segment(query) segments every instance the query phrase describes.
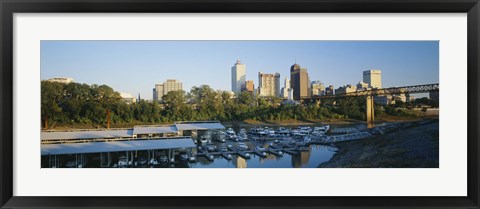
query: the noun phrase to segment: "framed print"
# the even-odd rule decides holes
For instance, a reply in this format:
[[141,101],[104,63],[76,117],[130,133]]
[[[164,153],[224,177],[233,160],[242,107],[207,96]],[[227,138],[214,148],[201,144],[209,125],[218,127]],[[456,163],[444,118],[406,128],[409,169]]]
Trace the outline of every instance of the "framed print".
[[124,1],[65,2],[61,1],[2,1],[1,154],[1,208],[67,208],[71,207],[102,208],[120,207],[131,208],[200,208],[204,207],[267,208],[279,207],[352,208],[479,208],[478,153],[478,47],[479,1],[342,1],[336,2],[320,1],[188,1],[176,2],[159,0],[142,2]]

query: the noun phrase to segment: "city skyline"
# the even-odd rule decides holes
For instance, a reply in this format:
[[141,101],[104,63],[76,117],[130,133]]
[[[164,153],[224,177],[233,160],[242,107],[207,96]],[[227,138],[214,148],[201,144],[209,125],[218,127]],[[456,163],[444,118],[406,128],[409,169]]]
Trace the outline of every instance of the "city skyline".
[[290,67],[295,63],[308,70],[310,81],[322,81],[326,87],[332,85],[336,88],[349,84],[355,85],[363,79],[363,70],[381,69],[383,87],[438,83],[439,79],[438,60],[438,41],[433,41],[41,41],[41,79],[45,80],[54,77],[72,77],[77,83],[98,84],[105,84],[120,92],[135,95],[140,94],[143,99],[152,99],[152,87],[169,79],[176,79],[183,83],[183,90],[190,91],[191,87],[205,84],[215,89],[231,91],[231,69],[237,59],[246,65],[246,80],[253,80],[256,89],[258,85],[258,73],[280,73],[280,81],[290,77]]

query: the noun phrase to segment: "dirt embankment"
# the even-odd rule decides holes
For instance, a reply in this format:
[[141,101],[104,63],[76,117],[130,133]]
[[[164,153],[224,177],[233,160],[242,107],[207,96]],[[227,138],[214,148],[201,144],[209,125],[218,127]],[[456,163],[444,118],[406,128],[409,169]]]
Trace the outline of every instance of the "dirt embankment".
[[339,150],[330,161],[319,165],[319,167],[330,168],[346,167],[349,168],[438,168],[439,164],[439,124],[438,120],[432,120],[426,123],[415,122],[405,128],[394,130],[386,134],[367,139],[352,141],[340,142],[336,144]]

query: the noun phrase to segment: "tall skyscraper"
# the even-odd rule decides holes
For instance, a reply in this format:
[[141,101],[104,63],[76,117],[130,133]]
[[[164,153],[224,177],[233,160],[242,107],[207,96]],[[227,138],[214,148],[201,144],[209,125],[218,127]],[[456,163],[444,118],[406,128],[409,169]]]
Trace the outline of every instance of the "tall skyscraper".
[[237,61],[233,67],[231,69],[231,77],[232,81],[231,85],[232,89],[231,90],[236,93],[237,93],[241,92],[242,86],[243,85],[245,85],[246,77],[246,66],[239,61],[241,60],[237,60]]
[[288,99],[289,97],[289,92],[292,92],[291,88],[290,79],[287,78],[289,77],[287,77],[284,82],[284,86],[281,90],[281,97]]
[[295,64],[291,66],[290,73],[290,78],[291,86],[293,89],[293,96],[294,100],[298,100],[304,97],[307,97],[311,95],[310,79],[309,78],[308,73],[306,68],[301,68],[300,65],[295,63]]
[[382,88],[381,75],[381,70],[366,70],[368,71],[363,71],[363,82],[369,84],[368,88]]
[[268,74],[259,72],[259,95],[262,96],[276,96],[276,97],[280,96],[280,74],[278,73],[272,74]]
[[171,91],[176,91],[183,90],[182,85],[182,83],[177,80],[173,79],[168,79],[167,81],[161,84],[155,84],[155,88],[153,90],[153,99],[154,101],[158,101],[162,100],[162,97]]

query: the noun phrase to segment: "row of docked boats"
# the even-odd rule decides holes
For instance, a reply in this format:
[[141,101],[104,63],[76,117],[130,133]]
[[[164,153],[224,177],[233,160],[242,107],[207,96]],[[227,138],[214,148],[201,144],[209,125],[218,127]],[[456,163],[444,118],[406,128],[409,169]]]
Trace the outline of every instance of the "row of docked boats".
[[275,129],[267,127],[261,128],[252,128],[249,133],[253,135],[261,136],[266,137],[274,137],[295,136],[305,136],[313,134],[322,135],[326,133],[326,132],[330,130],[330,126],[328,125],[323,125],[325,126],[315,127],[314,128],[307,126],[300,126],[294,129],[290,129],[283,127],[281,127],[275,130]]

